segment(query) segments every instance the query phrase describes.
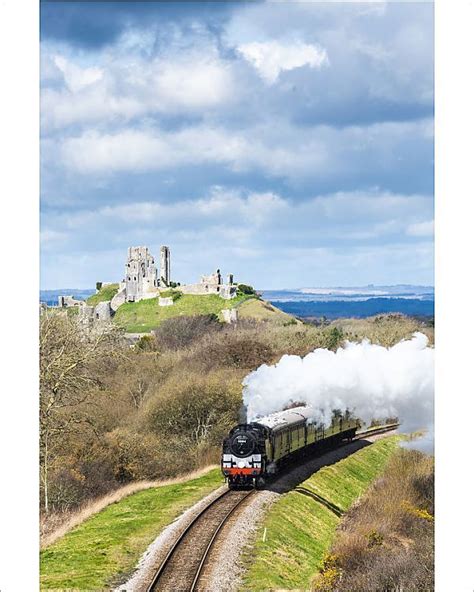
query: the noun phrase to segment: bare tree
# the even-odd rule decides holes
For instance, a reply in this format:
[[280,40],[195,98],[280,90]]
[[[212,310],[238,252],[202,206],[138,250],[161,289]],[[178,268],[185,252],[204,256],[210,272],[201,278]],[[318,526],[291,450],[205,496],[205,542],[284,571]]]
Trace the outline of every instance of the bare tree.
[[102,378],[115,357],[126,355],[121,340],[121,333],[111,324],[100,324],[92,330],[84,330],[76,319],[50,312],[41,316],[40,323],[40,472],[44,512],[49,512],[49,471],[55,450],[62,437],[80,424],[90,422],[84,404],[102,383]]

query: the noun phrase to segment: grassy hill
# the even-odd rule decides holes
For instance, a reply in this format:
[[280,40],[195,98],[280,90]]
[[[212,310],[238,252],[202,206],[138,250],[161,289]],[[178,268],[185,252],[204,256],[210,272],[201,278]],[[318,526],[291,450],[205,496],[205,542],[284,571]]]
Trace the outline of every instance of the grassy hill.
[[95,294],[91,296],[86,300],[87,304],[91,306],[95,306],[101,302],[108,301],[112,300],[112,299],[118,291],[119,287],[119,283],[112,283],[114,284],[109,284],[102,286],[100,290]]
[[189,316],[215,314],[222,320],[222,309],[238,308],[240,318],[255,318],[259,320],[273,320],[278,324],[290,324],[294,322],[292,317],[263,301],[257,299],[251,295],[240,295],[230,300],[224,300],[220,296],[213,294],[209,295],[183,295],[171,306],[159,307],[157,298],[142,301],[135,303],[125,303],[118,308],[113,321],[123,328],[128,332],[135,333],[149,332],[163,321],[176,316]]
[[[397,450],[400,436],[392,436],[378,441],[331,466],[325,467],[315,473],[299,486],[328,502],[328,507],[307,495],[294,491],[285,494],[271,507],[257,536],[257,544],[247,552],[250,567],[246,575],[242,589],[246,592],[284,589],[297,590],[308,590],[313,577],[321,565],[324,557],[334,539],[337,528],[341,520],[340,513],[329,508],[338,508],[341,513],[347,511],[384,469],[392,454]],[[266,529],[266,538],[263,542],[263,530]]]

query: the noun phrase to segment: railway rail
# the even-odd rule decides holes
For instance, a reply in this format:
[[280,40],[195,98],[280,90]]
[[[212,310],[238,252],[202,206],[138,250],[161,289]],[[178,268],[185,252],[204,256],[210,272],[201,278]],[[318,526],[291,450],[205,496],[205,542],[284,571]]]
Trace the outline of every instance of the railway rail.
[[398,429],[400,423],[395,423],[382,426],[368,429],[361,432],[357,432],[354,439],[362,439],[369,436],[380,434]]
[[[200,582],[207,559],[220,532],[229,519],[251,496],[255,495],[256,490],[226,490],[205,506],[192,520],[178,537],[168,552],[147,588],[146,592],[198,592],[200,588]],[[354,439],[356,440],[398,429],[399,424],[391,424],[358,432]]]
[[255,494],[255,490],[246,491],[226,490],[212,501],[194,518],[177,539],[161,564],[152,581],[148,587],[146,592],[194,592],[199,590],[199,582],[208,556],[218,535],[229,518],[248,498]]

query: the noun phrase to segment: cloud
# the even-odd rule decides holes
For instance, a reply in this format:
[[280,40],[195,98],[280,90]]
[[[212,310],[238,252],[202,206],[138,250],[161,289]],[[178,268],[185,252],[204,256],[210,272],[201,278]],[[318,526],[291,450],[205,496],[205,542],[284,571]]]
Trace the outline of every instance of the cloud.
[[240,130],[202,124],[169,131],[156,126],[140,129],[127,129],[112,133],[102,133],[96,130],[63,139],[56,148],[63,166],[71,171],[86,175],[94,174],[135,173],[150,171],[169,171],[182,167],[213,166],[230,171],[236,175],[257,172],[271,177],[290,180],[295,183],[302,183],[306,179],[333,180],[340,183],[342,178],[356,177],[367,172],[367,163],[370,162],[370,176],[375,184],[383,182],[383,178],[391,174],[399,180],[400,171],[429,166],[424,159],[424,152],[429,149],[430,141],[424,138],[427,121],[378,124],[364,127],[354,126],[340,129],[326,126],[300,127],[282,123],[277,128],[269,122]]
[[419,237],[432,236],[434,232],[434,220],[428,220],[430,221],[425,221],[417,223],[412,224],[407,227],[406,233],[411,236]]
[[119,260],[119,276],[128,244],[171,244],[179,276],[194,281],[197,269],[227,266],[258,286],[374,282],[430,282],[432,276],[433,104],[433,7],[423,3],[366,4],[297,2],[208,4],[179,3],[45,4],[42,8],[42,140],[43,280],[56,287],[110,278],[110,271]]
[[274,84],[278,79],[281,72],[288,71],[305,66],[309,66],[310,68],[317,69],[329,63],[328,57],[325,49],[313,44],[308,44],[300,42],[286,43],[275,41],[268,41],[266,42],[254,42],[243,44],[237,47],[237,51],[250,63],[252,64],[262,78],[269,84]]
[[58,239],[66,230],[71,235],[75,234],[84,246],[91,240],[91,247],[99,240],[108,245],[111,237],[130,233],[132,237],[135,231],[156,233],[157,223],[177,240],[207,240],[210,235],[216,242],[227,241],[240,248],[259,249],[266,244],[276,248],[285,246],[311,249],[314,244],[326,247],[347,244],[380,244],[399,241],[404,235],[407,221],[415,224],[431,210],[431,197],[422,195],[400,195],[374,190],[366,192],[350,192],[316,196],[300,203],[272,192],[256,192],[215,186],[207,196],[194,200],[184,199],[170,203],[162,200],[149,201],[104,207],[64,214],[45,213],[43,224],[46,235]]
[[68,237],[67,233],[57,230],[49,229],[45,229],[40,231],[40,240],[42,248],[53,246],[57,243],[63,243]]
[[58,55],[53,58],[54,63],[62,73],[68,89],[73,92],[77,92],[90,85],[97,82],[103,78],[104,72],[101,68],[95,67],[90,67],[82,68],[72,63],[62,56]]
[[[169,55],[150,59],[133,53],[126,55],[107,53],[97,55],[95,65],[85,67],[51,50],[51,56],[47,50],[43,56],[45,87],[42,92],[42,123],[43,131],[58,129],[74,124],[111,123],[158,114],[170,114],[198,112],[204,109],[211,109],[223,103],[231,104],[238,96],[231,69],[224,61],[220,60],[214,48],[207,50],[195,50],[182,55]],[[47,85],[48,78],[54,80],[54,85]],[[63,86],[57,84],[58,79],[62,79]],[[54,77],[52,70],[55,66],[57,70]]]

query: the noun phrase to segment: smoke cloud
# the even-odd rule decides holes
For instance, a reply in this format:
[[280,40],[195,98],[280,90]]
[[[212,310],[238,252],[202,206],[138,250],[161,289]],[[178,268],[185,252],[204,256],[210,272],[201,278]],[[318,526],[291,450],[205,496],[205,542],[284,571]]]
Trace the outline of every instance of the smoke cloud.
[[244,379],[244,403],[247,407],[248,421],[253,421],[260,417],[280,410],[292,403],[301,402],[315,408],[316,420],[329,425],[333,409],[348,409],[368,424],[373,418],[384,419],[390,417],[398,417],[403,431],[428,429],[428,438],[432,439],[434,387],[434,349],[428,346],[428,339],[423,333],[414,333],[411,339],[402,341],[388,348],[373,344],[366,340],[360,343],[347,342],[335,352],[325,349],[317,349],[304,357],[285,354],[275,366],[262,365]]

